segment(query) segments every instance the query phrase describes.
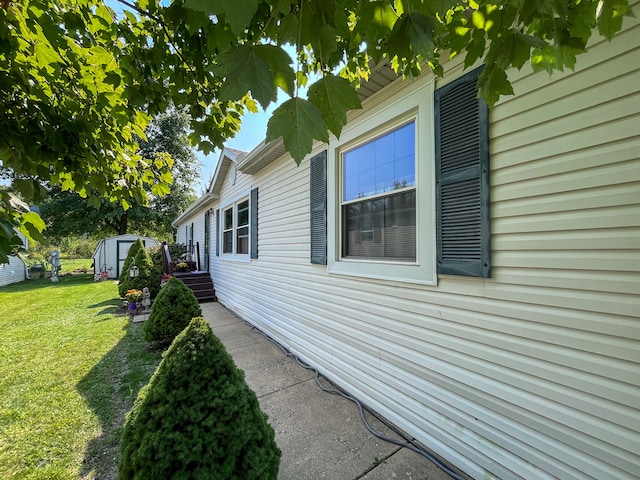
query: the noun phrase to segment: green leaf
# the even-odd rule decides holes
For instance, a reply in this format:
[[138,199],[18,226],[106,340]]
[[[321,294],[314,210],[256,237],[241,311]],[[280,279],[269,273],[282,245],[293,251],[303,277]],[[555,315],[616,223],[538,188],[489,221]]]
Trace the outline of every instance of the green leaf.
[[497,68],[492,64],[488,64],[478,79],[478,95],[486,101],[489,106],[493,106],[497,102],[501,95],[513,95],[514,93],[512,85],[508,80],[507,76],[504,70]]
[[88,199],[88,206],[94,208],[99,209],[101,205],[101,199],[100,197],[95,195],[91,195]]
[[95,46],[90,49],[89,50],[90,65],[107,65],[113,61],[112,55],[103,47],[99,46]]
[[467,55],[466,53],[464,64],[464,68],[467,68],[474,64],[484,53],[485,49],[485,39],[484,34],[482,30],[475,30],[471,41],[466,47]]
[[34,49],[35,56],[37,64],[41,67],[49,67],[53,64],[61,62],[61,57],[46,43],[42,42],[37,44]]
[[378,40],[387,36],[392,30],[394,25],[398,19],[398,16],[388,1],[374,1],[369,3],[365,3],[360,10],[359,15],[359,20],[354,29],[355,33],[359,34],[363,40],[371,44],[376,44]]
[[410,59],[418,55],[422,55],[426,58],[433,58],[435,49],[434,38],[434,31],[435,27],[434,20],[420,13],[412,12],[402,17],[396,23],[388,39],[388,48],[390,56],[396,56],[401,59]]
[[622,27],[622,22],[623,16],[627,14],[629,10],[628,2],[625,0],[601,0],[598,5],[597,16],[597,25],[599,33],[609,40],[611,40],[616,33],[619,32]]
[[196,11],[202,12],[208,15],[214,14],[213,2],[209,0],[185,0],[183,4],[184,8],[187,8]]
[[298,34],[298,21],[296,15],[290,14],[284,17],[280,22],[278,30],[278,36],[277,40],[279,45],[288,44],[286,43],[294,44],[297,42]]
[[30,199],[34,198],[34,184],[32,180],[26,179],[17,179],[12,182],[13,188],[17,191],[21,193],[25,198]]
[[226,101],[240,100],[248,91],[265,108],[278,97],[274,78],[268,63],[259,56],[256,51],[257,47],[251,47],[242,45],[234,48],[229,51],[219,55],[217,59],[218,64],[214,69],[215,74],[226,78],[220,90],[219,100]]
[[342,129],[347,122],[347,111],[353,109],[361,108],[361,104],[357,92],[350,83],[349,81],[343,78],[331,75],[323,78],[311,85],[308,92],[309,101],[319,109],[329,129],[335,136],[339,138]]
[[21,216],[21,222],[22,224],[20,229],[30,240],[34,240],[38,242],[43,242],[44,239],[41,233],[46,227],[45,223],[37,213],[31,211],[26,213]]
[[173,180],[173,179],[172,175],[170,171],[164,171],[160,176],[160,180],[166,184],[171,184]]
[[205,155],[207,155],[215,150],[217,148],[211,142],[204,140],[206,141],[203,141],[199,142],[198,146],[200,151]]
[[272,80],[274,85],[280,88],[289,95],[294,95],[295,72],[291,66],[292,60],[285,50],[280,47],[271,45],[257,45],[255,49],[256,54],[266,62],[268,63],[272,76]]
[[153,185],[151,190],[153,195],[158,196],[163,196],[170,193],[170,189],[167,184],[163,183],[158,183],[154,185]]
[[212,15],[220,16],[224,14],[227,21],[236,35],[242,35],[244,31],[249,25],[258,8],[261,0],[218,0],[214,1],[210,0],[186,0],[183,7],[205,13],[207,16]]
[[268,123],[267,128],[266,143],[282,138],[286,148],[298,165],[312,149],[314,139],[327,143],[329,141],[326,123],[323,119],[320,110],[308,101],[300,98],[292,98],[280,105],[273,113]]

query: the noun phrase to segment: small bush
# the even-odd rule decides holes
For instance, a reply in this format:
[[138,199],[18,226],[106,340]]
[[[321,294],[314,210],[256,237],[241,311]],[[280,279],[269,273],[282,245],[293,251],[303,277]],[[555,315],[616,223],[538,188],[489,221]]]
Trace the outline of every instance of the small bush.
[[275,442],[274,429],[268,424],[266,415],[261,412],[255,393],[246,385],[243,372],[237,368],[222,344],[202,318],[194,318],[189,325],[174,341],[147,386],[142,389],[126,419],[121,442],[121,459],[119,474],[121,480],[137,479],[146,480],[177,478],[188,479],[220,479],[265,480],[276,479],[281,453]]
[[150,292],[152,298],[155,298],[159,291],[161,286],[161,280],[163,272],[162,261],[162,245],[158,245],[153,247],[148,248],[147,251],[153,263],[152,284],[148,285]]
[[129,249],[121,270],[119,277],[118,287],[119,295],[122,299],[124,297],[128,289],[134,288],[133,286],[129,286],[131,281],[130,278],[130,270],[133,263],[136,255],[139,249],[144,248],[143,244],[139,239],[133,243]]
[[179,279],[172,277],[160,291],[154,301],[149,319],[144,323],[145,340],[170,343],[189,323],[191,319],[202,315],[201,307],[192,291]]
[[[148,287],[152,296],[159,290],[159,280],[155,275],[153,262],[143,244],[141,239],[137,239],[130,248],[123,266],[123,270],[120,275],[118,289],[120,297],[124,297],[127,291],[131,289],[137,289],[141,290],[145,287]],[[138,277],[130,277],[130,270],[133,265],[137,266],[139,270]]]

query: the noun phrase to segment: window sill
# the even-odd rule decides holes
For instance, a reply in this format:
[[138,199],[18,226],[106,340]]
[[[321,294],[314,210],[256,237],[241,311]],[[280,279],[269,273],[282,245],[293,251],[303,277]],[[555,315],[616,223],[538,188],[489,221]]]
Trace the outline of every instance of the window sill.
[[387,262],[341,261],[336,261],[328,264],[328,273],[331,274],[390,281],[435,286],[437,285],[437,277],[431,269],[417,264],[402,264]]
[[246,263],[250,263],[251,261],[249,254],[244,255],[222,254],[218,257],[222,260],[236,262]]

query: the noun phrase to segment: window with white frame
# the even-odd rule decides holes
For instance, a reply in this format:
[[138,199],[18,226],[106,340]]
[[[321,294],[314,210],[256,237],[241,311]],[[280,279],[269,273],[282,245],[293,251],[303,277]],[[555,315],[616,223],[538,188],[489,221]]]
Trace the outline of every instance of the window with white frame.
[[223,209],[222,216],[223,223],[222,230],[222,253],[234,255],[249,255],[249,199],[247,198],[234,203]]
[[415,122],[411,121],[386,133],[346,151],[341,154],[342,186],[341,210],[342,224],[342,258],[373,259],[400,262],[416,262],[416,189],[415,146]]
[[422,89],[400,91],[397,95],[390,95],[372,108],[368,114],[345,130],[339,139],[332,140],[329,146],[327,166],[328,179],[336,179],[327,185],[327,225],[335,225],[334,235],[327,236],[327,266],[330,273],[398,281],[432,284],[436,282],[435,261],[435,214],[433,138],[428,132],[432,131],[433,119],[432,84],[426,83]]

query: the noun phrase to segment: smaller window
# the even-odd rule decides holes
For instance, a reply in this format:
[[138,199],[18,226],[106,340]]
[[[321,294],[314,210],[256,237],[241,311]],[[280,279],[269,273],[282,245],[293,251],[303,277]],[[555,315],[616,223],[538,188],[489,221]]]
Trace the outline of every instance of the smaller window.
[[223,211],[223,217],[224,223],[223,230],[223,253],[233,253],[233,205],[229,208]]
[[236,254],[249,254],[249,200],[247,199],[237,205],[237,223],[236,236]]
[[250,243],[249,218],[249,212],[250,203],[248,198],[247,198],[228,206],[223,212],[222,218],[223,222],[222,237],[223,254],[236,255],[248,255]]

